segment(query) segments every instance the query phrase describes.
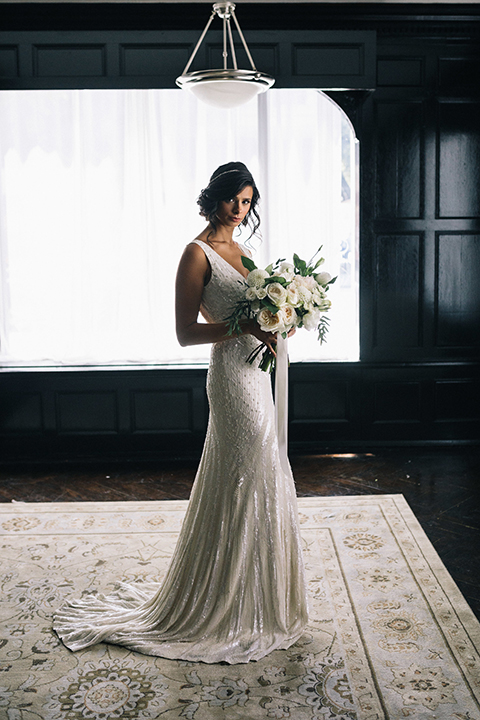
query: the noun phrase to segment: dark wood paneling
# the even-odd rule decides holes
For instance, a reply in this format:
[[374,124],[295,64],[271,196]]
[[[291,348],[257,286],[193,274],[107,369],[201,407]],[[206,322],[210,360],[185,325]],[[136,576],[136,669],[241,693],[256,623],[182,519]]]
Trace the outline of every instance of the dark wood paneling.
[[293,422],[304,421],[304,420],[320,422],[326,421],[331,422],[346,422],[349,418],[348,384],[344,382],[300,382],[293,383],[292,390],[292,401]]
[[420,382],[382,382],[380,383],[375,383],[374,394],[373,423],[405,423],[420,422],[420,409],[421,405]]
[[361,76],[364,72],[365,61],[363,44],[342,45],[342,46],[317,43],[307,44],[294,44],[292,48],[293,58],[293,75],[297,77],[325,75],[336,76],[342,75],[353,76]]
[[418,347],[422,342],[422,240],[422,235],[382,235],[376,239],[376,263],[375,276],[376,280],[374,314],[375,322],[374,347]]
[[424,58],[420,57],[400,57],[379,57],[377,63],[377,87],[421,87],[424,83]]
[[472,348],[480,346],[480,234],[460,234],[446,233],[438,235],[436,249],[436,344],[445,347],[468,347]]
[[419,102],[409,102],[403,101],[382,101],[376,103],[375,137],[376,157],[376,216],[380,218],[423,218],[423,194],[424,188],[423,165],[423,104]]
[[13,432],[20,433],[24,432],[29,433],[41,432],[44,430],[42,408],[42,396],[40,392],[7,392],[0,392],[0,434]]
[[[68,88],[124,88],[134,87],[175,88],[175,78],[181,74],[200,33],[190,31],[164,30],[132,31],[119,32],[98,31],[86,32],[0,32],[0,45],[7,46],[23,56],[20,76],[11,61],[4,64],[4,74],[0,78],[0,87],[12,89],[34,89],[55,87]],[[274,73],[277,87],[353,88],[362,89],[375,87],[376,65],[376,31],[335,30],[297,31],[248,31],[247,41],[256,65],[261,71]],[[222,50],[222,31],[210,30],[196,57],[191,70],[215,66],[223,67]],[[243,49],[239,46],[239,59],[249,68]]]
[[120,75],[127,77],[161,75],[173,76],[178,75],[187,63],[192,51],[191,43],[160,44],[121,44],[120,49]]
[[19,71],[18,46],[14,45],[9,46],[3,44],[0,48],[0,78],[5,77],[18,77]]
[[59,433],[116,433],[118,429],[117,397],[115,392],[100,391],[95,393],[84,391],[86,392],[57,392],[56,397],[57,420]]
[[465,378],[467,379],[445,380],[440,380],[435,382],[435,422],[451,422],[480,421],[480,381],[476,378]]
[[440,57],[438,61],[439,65],[438,72],[438,84],[439,90],[442,95],[455,96],[468,96],[478,94],[478,88],[480,73],[480,56],[471,55],[473,56],[447,57]]
[[104,45],[46,44],[38,44],[33,46],[33,61],[34,75],[39,78],[68,77],[103,77],[106,73],[106,49]]
[[438,187],[437,206],[437,218],[478,218],[480,212],[480,101],[441,101],[438,106],[437,163],[437,183]]
[[136,390],[131,393],[132,409],[133,416],[132,421],[132,428],[133,432],[155,433],[164,432],[192,431],[192,393],[190,389],[176,391]]

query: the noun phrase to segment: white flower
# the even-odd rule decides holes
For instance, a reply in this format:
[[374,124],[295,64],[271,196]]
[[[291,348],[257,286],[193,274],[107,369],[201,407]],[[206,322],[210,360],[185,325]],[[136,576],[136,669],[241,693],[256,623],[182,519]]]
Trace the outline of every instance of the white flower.
[[266,290],[268,297],[278,306],[282,305],[285,302],[287,293],[285,288],[279,283],[271,283],[267,286]]
[[312,295],[310,291],[306,287],[302,286],[300,286],[297,291],[299,300],[301,304],[305,304],[309,302],[311,299]]
[[320,318],[320,313],[317,311],[310,311],[302,317],[304,327],[309,331],[316,329],[318,325]]
[[283,331],[283,321],[279,313],[273,314],[268,308],[264,308],[257,314],[257,321],[263,331],[268,332],[276,333],[280,330]]
[[322,272],[316,275],[315,274],[315,279],[318,284],[322,286],[326,286],[330,281],[333,277],[327,272]]
[[293,265],[287,262],[282,262],[276,274],[284,278],[290,282],[294,277],[294,271],[295,269]]
[[320,304],[319,302],[319,310],[324,311],[328,311],[326,310],[330,309],[332,303],[331,303],[330,299],[326,298],[323,298],[321,302]]
[[279,314],[283,322],[286,331],[290,330],[291,328],[296,326],[298,321],[298,317],[293,307],[289,305],[285,305],[279,310]]
[[256,288],[256,297],[260,300],[264,299],[266,297],[267,293],[264,287],[258,287],[260,288]]
[[268,274],[264,269],[256,268],[249,273],[246,278],[247,284],[251,287],[262,287],[266,278],[270,276]]
[[288,286],[287,291],[287,295],[286,300],[291,306],[296,307],[300,306],[300,301],[297,287],[293,283]]
[[246,298],[248,301],[252,301],[257,299],[257,292],[255,287],[249,287],[246,291]]

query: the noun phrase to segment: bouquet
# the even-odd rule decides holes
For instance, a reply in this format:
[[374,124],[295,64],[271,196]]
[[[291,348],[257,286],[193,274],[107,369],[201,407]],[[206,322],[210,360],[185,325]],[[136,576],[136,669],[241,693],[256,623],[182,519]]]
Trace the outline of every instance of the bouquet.
[[[249,273],[245,281],[245,297],[236,303],[230,316],[226,318],[228,325],[228,335],[242,334],[240,320],[254,318],[263,331],[281,334],[284,339],[292,328],[304,328],[308,330],[317,330],[319,342],[324,343],[328,327],[329,320],[324,314],[331,308],[331,302],[327,297],[328,287],[336,281],[328,272],[318,272],[318,267],[324,263],[324,258],[320,257],[314,264],[315,259],[321,251],[322,245],[308,264],[294,253],[292,265],[281,258],[264,269],[258,268],[250,258],[242,256],[242,263]],[[275,358],[267,346],[263,342],[247,357],[247,362],[252,363],[264,348],[259,367],[264,371],[272,371],[275,364]]]

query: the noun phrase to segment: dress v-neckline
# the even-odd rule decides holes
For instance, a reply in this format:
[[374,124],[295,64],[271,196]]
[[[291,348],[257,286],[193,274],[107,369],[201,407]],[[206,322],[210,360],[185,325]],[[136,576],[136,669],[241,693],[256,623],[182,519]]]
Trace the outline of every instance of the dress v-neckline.
[[[197,238],[197,241],[200,242],[208,247],[226,264],[245,280],[246,280],[246,276],[244,275],[236,268],[230,263],[207,243]],[[238,243],[235,242],[239,248],[241,251],[241,248]],[[242,257],[247,257],[247,256],[242,254]]]

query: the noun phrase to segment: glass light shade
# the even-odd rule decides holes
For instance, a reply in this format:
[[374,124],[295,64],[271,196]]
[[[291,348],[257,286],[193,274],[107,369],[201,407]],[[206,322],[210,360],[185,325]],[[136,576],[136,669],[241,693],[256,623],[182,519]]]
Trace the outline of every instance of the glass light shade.
[[226,109],[236,107],[246,103],[260,93],[265,92],[274,84],[275,80],[270,76],[255,70],[207,70],[188,73],[182,75],[175,80],[180,88],[189,90],[200,100],[212,106]]

